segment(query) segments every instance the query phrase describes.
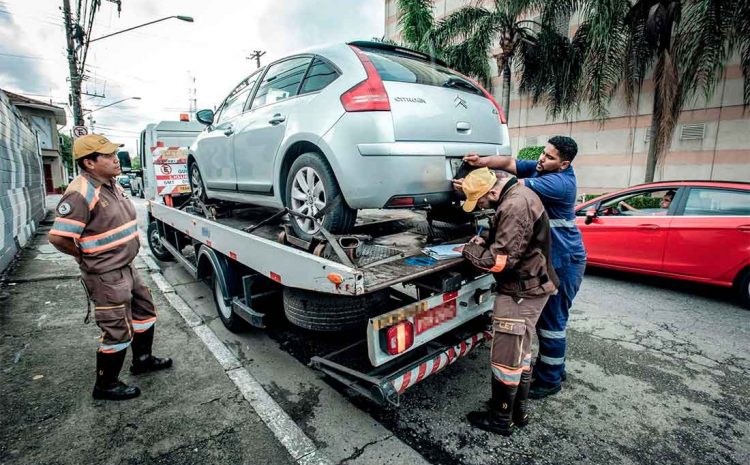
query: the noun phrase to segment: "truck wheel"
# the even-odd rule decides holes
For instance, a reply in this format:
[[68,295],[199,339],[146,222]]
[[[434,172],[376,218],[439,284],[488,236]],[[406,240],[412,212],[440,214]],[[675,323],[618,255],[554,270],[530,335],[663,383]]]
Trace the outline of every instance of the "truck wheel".
[[[334,234],[344,234],[349,232],[355,224],[357,212],[346,204],[332,170],[323,157],[317,153],[311,152],[303,154],[296,159],[289,170],[287,177],[285,197],[285,204],[290,210],[307,215],[313,216],[332,202],[336,202],[322,218],[321,225]],[[305,240],[310,240],[319,230],[319,224],[310,219],[291,217],[291,223],[296,235]]]
[[226,328],[233,333],[239,333],[246,329],[247,325],[234,311],[231,304],[227,304],[224,294],[223,294],[219,278],[214,270],[211,279],[212,292],[218,315]]
[[331,332],[362,328],[374,312],[381,312],[386,308],[388,301],[388,291],[381,291],[360,296],[341,296],[290,288],[285,288],[283,294],[284,309],[288,320],[295,325],[308,330],[323,332]]
[[193,197],[197,198],[205,203],[207,199],[203,180],[198,166],[196,162],[192,162],[189,166],[189,178],[192,195]]
[[174,258],[168,250],[163,245],[160,240],[160,235],[159,230],[155,221],[153,221],[148,225],[147,234],[148,243],[151,253],[159,260],[165,262],[174,261]]
[[736,287],[740,303],[747,308],[750,309],[750,268],[741,275],[737,281]]

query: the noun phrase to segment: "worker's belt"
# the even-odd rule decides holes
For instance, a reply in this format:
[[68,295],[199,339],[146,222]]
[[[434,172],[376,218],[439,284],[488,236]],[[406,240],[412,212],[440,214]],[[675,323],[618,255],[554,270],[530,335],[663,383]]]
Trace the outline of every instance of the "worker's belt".
[[521,278],[514,278],[505,273],[495,273],[494,276],[498,284],[502,286],[504,290],[515,292],[522,292],[537,288],[543,285],[549,281],[549,276],[545,274],[539,277]]
[[575,220],[559,219],[550,219],[549,221],[550,227],[555,228],[571,228],[576,227],[576,225]]

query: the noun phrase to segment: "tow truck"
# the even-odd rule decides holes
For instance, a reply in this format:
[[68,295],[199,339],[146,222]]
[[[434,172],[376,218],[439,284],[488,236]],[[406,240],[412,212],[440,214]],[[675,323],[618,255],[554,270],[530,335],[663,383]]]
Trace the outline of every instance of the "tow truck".
[[335,235],[323,229],[308,242],[294,236],[287,222],[295,212],[237,205],[205,204],[190,195],[148,202],[148,241],[152,252],[159,260],[177,260],[197,279],[205,281],[212,290],[219,318],[230,331],[239,332],[248,325],[265,328],[281,294],[285,317],[295,325],[307,329],[302,337],[316,337],[316,331],[343,332],[357,340],[331,353],[312,357],[309,365],[377,403],[398,406],[405,391],[451,365],[491,338],[487,316],[491,311],[495,289],[494,276],[471,267],[459,254],[433,257],[427,248],[439,245],[461,247],[488,219],[478,214],[463,222],[447,222],[435,211],[378,210],[361,212],[355,229],[345,236]]

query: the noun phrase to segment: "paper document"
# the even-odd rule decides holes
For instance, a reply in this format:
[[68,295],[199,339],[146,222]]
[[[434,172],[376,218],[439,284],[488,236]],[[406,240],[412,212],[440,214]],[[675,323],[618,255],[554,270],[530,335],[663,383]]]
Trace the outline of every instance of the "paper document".
[[422,249],[424,253],[433,258],[440,260],[461,257],[464,244],[445,244],[441,245],[429,247]]

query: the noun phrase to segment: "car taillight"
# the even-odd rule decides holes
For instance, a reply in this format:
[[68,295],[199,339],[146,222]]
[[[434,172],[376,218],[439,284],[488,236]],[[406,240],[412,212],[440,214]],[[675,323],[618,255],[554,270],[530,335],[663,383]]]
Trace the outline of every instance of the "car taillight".
[[366,71],[367,79],[359,83],[341,95],[340,99],[346,112],[378,111],[391,111],[388,95],[381,79],[375,67],[366,54],[356,47],[350,46],[357,55]]
[[414,327],[412,323],[408,321],[403,321],[385,330],[385,343],[383,347],[389,355],[397,355],[409,349],[413,345],[414,339]]

